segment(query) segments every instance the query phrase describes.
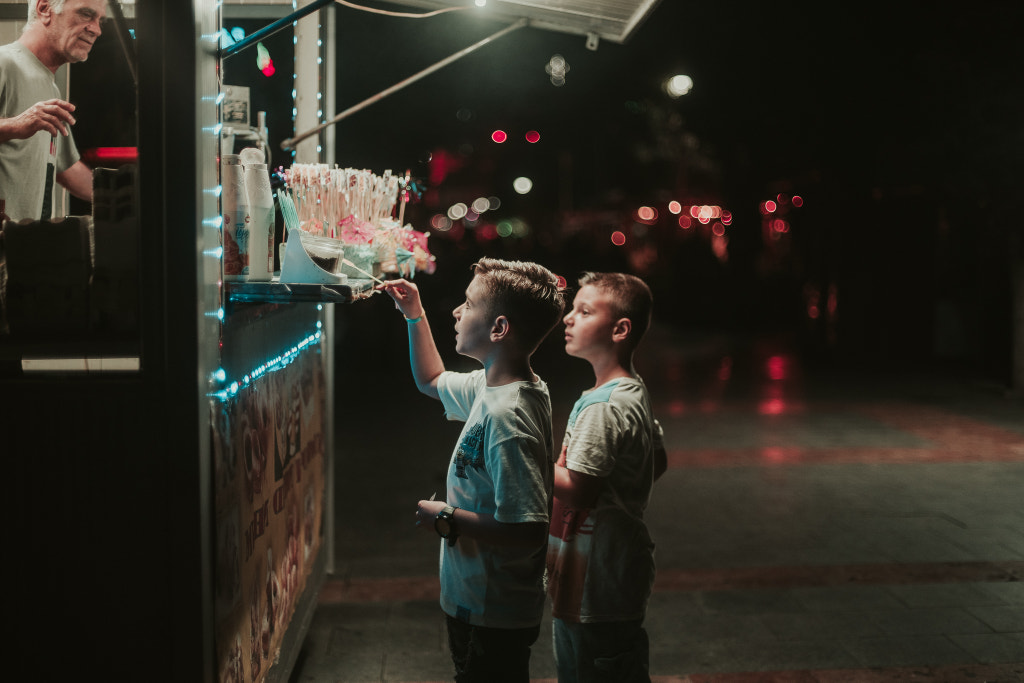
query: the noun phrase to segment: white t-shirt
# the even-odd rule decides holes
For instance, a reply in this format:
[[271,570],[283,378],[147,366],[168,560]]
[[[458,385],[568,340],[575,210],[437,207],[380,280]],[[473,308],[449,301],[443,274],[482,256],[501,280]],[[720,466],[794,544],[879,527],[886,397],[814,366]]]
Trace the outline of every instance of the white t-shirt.
[[553,617],[572,622],[624,621],[644,618],[654,576],[654,547],[643,519],[654,481],[654,449],[660,446],[660,426],[653,420],[648,392],[639,378],[616,379],[584,393],[571,411],[563,444],[567,469],[603,478],[605,483],[593,509],[574,509],[555,498],[547,554],[548,589],[552,597]]
[[[0,198],[5,200],[5,211],[12,220],[30,219],[39,220],[43,214],[43,202],[49,186],[51,199],[49,217],[52,213],[54,177],[48,178],[47,163],[54,163],[53,176],[68,169],[80,159],[68,126],[69,136],[58,134],[54,139],[47,131],[39,131],[30,138],[0,143]],[[42,64],[36,56],[18,41],[0,47],[0,118],[14,118],[38,102],[62,97],[54,79],[54,74]],[[51,157],[51,143],[54,151]]]
[[[494,515],[497,521],[505,523],[541,522],[548,525],[553,477],[553,447],[550,397],[546,383],[521,381],[488,388],[483,369],[468,373],[443,372],[438,381],[438,390],[448,418],[466,422],[454,450],[447,475],[447,504],[477,513]],[[441,607],[447,614],[470,624],[496,628],[527,628],[541,623],[545,596],[543,584],[545,543],[534,547],[495,546],[460,536],[453,547],[442,539],[440,555]]]

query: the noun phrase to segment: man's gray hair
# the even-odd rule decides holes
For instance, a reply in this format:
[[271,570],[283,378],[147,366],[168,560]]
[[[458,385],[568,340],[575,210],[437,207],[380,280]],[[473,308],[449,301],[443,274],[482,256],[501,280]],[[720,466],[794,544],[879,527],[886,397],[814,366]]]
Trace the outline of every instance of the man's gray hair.
[[[37,19],[37,7],[39,0],[29,0],[28,5],[28,14],[27,18],[29,24]],[[49,0],[49,4],[55,14],[61,14],[63,11],[65,0]]]

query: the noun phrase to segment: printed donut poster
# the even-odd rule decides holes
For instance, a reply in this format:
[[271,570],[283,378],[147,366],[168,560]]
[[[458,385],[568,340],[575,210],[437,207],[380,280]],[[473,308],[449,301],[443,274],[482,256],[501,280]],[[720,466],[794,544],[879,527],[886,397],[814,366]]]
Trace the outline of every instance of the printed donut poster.
[[325,375],[320,347],[311,347],[285,366],[251,381],[225,402],[212,402],[211,450],[214,463],[216,562],[214,576],[214,598],[217,638],[218,680],[222,683],[246,683],[262,681],[275,660],[298,599],[305,588],[319,550],[324,499],[325,429],[324,419]]

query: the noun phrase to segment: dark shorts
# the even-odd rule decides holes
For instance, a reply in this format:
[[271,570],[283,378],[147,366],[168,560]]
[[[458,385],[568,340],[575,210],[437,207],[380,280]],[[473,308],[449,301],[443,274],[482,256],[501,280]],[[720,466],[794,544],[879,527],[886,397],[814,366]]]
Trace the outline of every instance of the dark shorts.
[[455,683],[530,683],[529,669],[530,649],[539,636],[540,625],[522,629],[503,629],[474,626],[446,615],[449,645],[455,669]]

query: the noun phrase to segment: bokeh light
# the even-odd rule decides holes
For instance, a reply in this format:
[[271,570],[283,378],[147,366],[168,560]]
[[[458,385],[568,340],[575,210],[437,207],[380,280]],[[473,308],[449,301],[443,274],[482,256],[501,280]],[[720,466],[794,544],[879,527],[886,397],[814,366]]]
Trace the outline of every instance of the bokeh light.
[[466,216],[468,208],[464,203],[459,202],[448,208],[447,215],[452,221],[459,220]]
[[504,143],[507,139],[507,134],[503,131],[499,129],[494,131],[491,136],[491,139],[496,143]]
[[513,189],[519,194],[524,195],[530,192],[533,186],[532,180],[526,177],[517,177],[513,182]]
[[781,355],[772,356],[767,359],[766,368],[768,377],[773,380],[784,380],[787,376],[787,359]]
[[452,228],[452,222],[446,215],[440,214],[435,214],[430,221],[432,227],[436,230],[442,232],[446,232]]
[[664,87],[667,94],[674,99],[685,95],[691,91],[694,85],[691,77],[683,74],[679,74],[671,77],[665,83]]
[[611,236],[611,242],[617,246],[621,246],[625,244],[626,238],[624,233],[620,231],[614,231]]
[[682,210],[682,205],[677,201],[673,200],[669,202],[668,207],[669,210],[672,214],[676,215],[680,214]]
[[545,71],[550,77],[550,82],[557,87],[564,86],[566,74],[569,70],[569,65],[560,54],[554,54],[545,67]]
[[537,143],[540,139],[540,133],[534,130],[530,130],[525,135],[525,139],[530,143]]

